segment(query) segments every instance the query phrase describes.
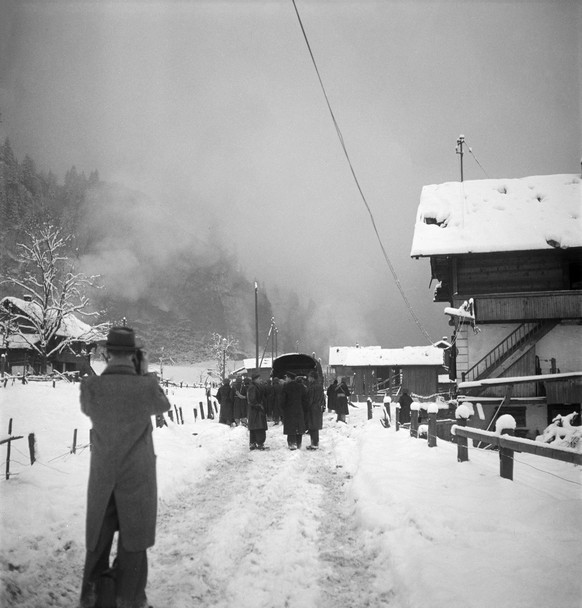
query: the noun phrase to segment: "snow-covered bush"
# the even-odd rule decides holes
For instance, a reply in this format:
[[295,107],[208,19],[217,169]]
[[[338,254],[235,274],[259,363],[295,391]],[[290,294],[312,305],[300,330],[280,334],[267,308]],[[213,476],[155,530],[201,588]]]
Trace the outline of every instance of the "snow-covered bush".
[[582,452],[582,427],[578,426],[573,426],[572,423],[578,415],[576,411],[564,416],[558,415],[553,419],[551,424],[544,430],[542,434],[536,437],[536,441],[552,444],[554,446],[570,448]]

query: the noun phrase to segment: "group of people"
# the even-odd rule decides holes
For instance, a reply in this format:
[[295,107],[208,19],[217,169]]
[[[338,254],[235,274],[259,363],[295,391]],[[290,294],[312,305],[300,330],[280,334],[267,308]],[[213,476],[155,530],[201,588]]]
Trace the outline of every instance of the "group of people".
[[245,424],[249,430],[249,450],[265,450],[266,432],[268,428],[268,421],[272,420],[275,426],[282,423],[289,449],[294,450],[301,448],[303,435],[309,433],[311,442],[307,449],[316,451],[319,446],[319,433],[323,425],[323,413],[326,408],[326,401],[322,383],[316,371],[310,371],[306,377],[287,371],[282,379],[275,377],[265,382],[258,373],[244,379],[238,378],[232,382],[225,379],[215,395],[220,405],[219,422],[231,425]]
[[[132,329],[124,326],[111,328],[106,341],[107,365],[101,376],[89,376],[82,380],[80,394],[81,409],[92,421],[92,447],[87,499],[86,534],[86,555],[79,608],[98,608],[103,606],[119,608],[148,608],[146,589],[148,572],[147,549],[154,545],[157,514],[156,458],[152,438],[152,417],[163,415],[171,406],[155,374],[148,373],[146,357],[137,343]],[[326,402],[322,381],[314,370],[304,378],[288,370],[282,378],[264,382],[258,373],[247,380],[225,381],[216,394],[221,406],[219,421],[228,424],[247,424],[251,450],[264,450],[268,419],[282,424],[289,450],[301,449],[303,436],[308,432],[311,442],[307,449],[318,449]],[[337,421],[346,421],[350,392],[344,378],[327,388],[328,409],[337,413]],[[110,555],[116,531],[118,533],[116,559],[110,564]]]

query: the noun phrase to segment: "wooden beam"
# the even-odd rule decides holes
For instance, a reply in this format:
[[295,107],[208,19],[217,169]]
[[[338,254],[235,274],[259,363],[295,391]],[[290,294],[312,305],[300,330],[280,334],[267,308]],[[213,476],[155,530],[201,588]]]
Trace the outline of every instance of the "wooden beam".
[[491,432],[478,430],[473,428],[455,426],[455,435],[484,442],[502,448],[510,449],[516,452],[528,453],[578,465],[582,465],[582,453],[571,450],[567,448],[557,448],[547,444],[520,438],[513,437],[501,436]]

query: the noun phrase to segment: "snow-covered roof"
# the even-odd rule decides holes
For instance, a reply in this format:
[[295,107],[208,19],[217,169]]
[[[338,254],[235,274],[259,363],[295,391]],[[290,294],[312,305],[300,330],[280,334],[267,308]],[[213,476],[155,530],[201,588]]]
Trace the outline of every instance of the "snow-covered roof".
[[32,350],[33,348],[32,344],[36,343],[40,340],[40,336],[37,334],[27,334],[26,337],[19,334],[10,334],[7,340],[4,336],[0,336],[0,346],[3,348],[8,348],[12,350]]
[[443,349],[433,346],[414,347],[410,346],[396,349],[385,349],[378,346],[364,347],[350,347],[332,346],[329,350],[329,366],[336,366],[358,367],[373,366],[377,367],[386,366],[418,366],[422,365],[439,366],[443,364]]
[[[101,339],[105,337],[99,332],[95,332],[90,325],[82,321],[70,312],[64,317],[58,330],[57,335],[63,337],[70,337],[86,341]],[[21,311],[25,315],[32,318],[40,318],[41,310],[38,303],[14,297],[9,296],[0,300],[0,308],[5,308],[6,303],[10,303]]]
[[490,179],[427,185],[422,190],[415,226],[411,251],[411,257],[447,254],[550,249],[554,247],[565,248],[582,246],[582,193],[580,176],[572,174],[551,175],[504,179]]
[[[247,358],[243,359],[243,369],[256,369],[256,358]],[[262,361],[259,359],[260,368],[272,368],[272,362],[271,357],[264,357]]]

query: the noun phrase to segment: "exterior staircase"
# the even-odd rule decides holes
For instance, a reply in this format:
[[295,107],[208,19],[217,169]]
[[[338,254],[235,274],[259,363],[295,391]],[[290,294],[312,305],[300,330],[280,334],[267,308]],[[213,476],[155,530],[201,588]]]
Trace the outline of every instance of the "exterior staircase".
[[463,381],[475,381],[486,378],[495,378],[499,377],[516,362],[542,338],[550,332],[559,322],[555,320],[544,320],[544,321],[522,324],[486,355],[474,365],[462,374]]

